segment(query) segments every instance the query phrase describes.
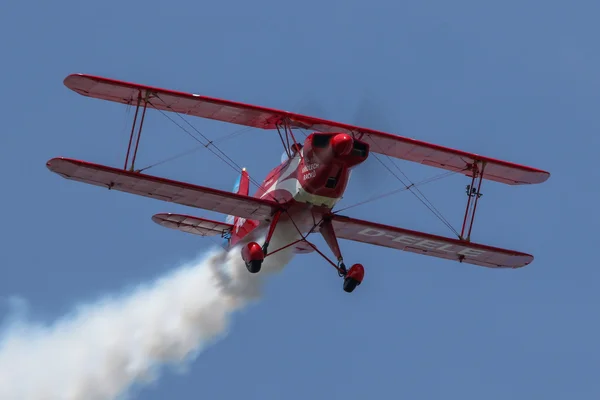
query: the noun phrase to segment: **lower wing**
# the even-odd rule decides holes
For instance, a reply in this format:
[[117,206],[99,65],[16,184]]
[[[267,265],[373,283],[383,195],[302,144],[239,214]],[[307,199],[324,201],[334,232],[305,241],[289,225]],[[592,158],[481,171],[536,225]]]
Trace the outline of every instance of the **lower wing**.
[[179,204],[255,220],[265,220],[271,217],[280,206],[276,202],[176,181],[144,174],[87,162],[64,158],[55,158],[47,161],[47,167],[52,171],[68,179],[142,196]]
[[356,241],[400,250],[492,268],[518,268],[530,264],[533,260],[533,256],[523,253],[455,239],[380,224],[356,219],[335,214],[331,216],[334,229],[338,238]]
[[159,213],[161,214],[156,214],[151,218],[154,222],[164,227],[184,232],[202,236],[214,236],[219,235],[223,236],[230,232],[233,228],[233,225],[216,221],[185,215],[169,213]]

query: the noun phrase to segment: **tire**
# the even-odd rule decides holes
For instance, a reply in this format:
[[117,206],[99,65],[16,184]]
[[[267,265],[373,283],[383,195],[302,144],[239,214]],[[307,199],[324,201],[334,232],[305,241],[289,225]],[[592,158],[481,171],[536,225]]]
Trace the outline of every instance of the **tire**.
[[263,260],[255,260],[247,262],[245,264],[249,272],[254,274],[260,272],[262,265]]
[[351,277],[347,277],[344,279],[343,286],[343,290],[348,293],[350,293],[354,291],[354,290],[360,283],[359,281]]

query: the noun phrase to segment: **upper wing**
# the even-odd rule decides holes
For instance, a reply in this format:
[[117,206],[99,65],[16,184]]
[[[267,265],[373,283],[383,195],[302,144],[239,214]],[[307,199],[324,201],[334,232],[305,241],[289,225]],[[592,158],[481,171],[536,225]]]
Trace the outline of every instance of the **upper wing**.
[[153,176],[71,159],[61,158],[55,158],[47,161],[47,167],[52,171],[66,178],[110,189],[203,209],[254,220],[264,220],[269,218],[280,206],[275,202],[268,200],[255,198],[219,190]]
[[82,74],[71,74],[64,80],[64,84],[73,91],[85,96],[131,105],[137,104],[138,98],[147,99],[152,107],[159,110],[169,111],[199,117],[258,128],[267,129],[275,129],[277,123],[281,120],[280,116],[286,114],[284,112],[267,108],[193,94],[164,89],[100,77]]
[[370,145],[370,151],[409,161],[415,162],[443,169],[462,173],[471,177],[471,166],[475,163],[485,163],[483,179],[489,180],[511,185],[534,184],[541,183],[547,180],[550,176],[548,172],[534,168],[454,149],[409,138],[363,128],[349,126],[343,129],[343,125],[335,122],[328,124],[318,124],[319,130],[323,132],[338,132],[342,131],[353,132],[355,137]]
[[350,240],[442,258],[458,261],[481,266],[495,268],[518,268],[530,264],[533,260],[533,256],[523,253],[439,236],[360,220],[334,214],[331,219],[337,237]]
[[164,227],[202,236],[208,236],[223,235],[228,232],[233,228],[233,225],[221,222],[185,215],[166,213],[161,213],[153,215],[152,220],[158,224]]
[[425,142],[374,130],[274,109],[170,90],[83,74],[72,74],[63,81],[67,87],[82,95],[127,104],[136,104],[140,97],[148,100],[152,107],[160,110],[169,111],[263,129],[273,129],[284,120],[293,128],[301,128],[324,132],[345,132],[369,144],[372,152],[453,171],[463,172],[466,176],[471,174],[466,168],[476,162],[485,162],[484,179],[515,185],[540,183],[546,181],[551,175],[545,171]]

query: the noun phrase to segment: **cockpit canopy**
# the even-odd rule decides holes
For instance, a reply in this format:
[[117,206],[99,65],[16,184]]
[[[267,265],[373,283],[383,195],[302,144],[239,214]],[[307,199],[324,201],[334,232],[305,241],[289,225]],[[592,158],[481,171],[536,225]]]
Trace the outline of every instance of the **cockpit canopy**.
[[[301,150],[302,150],[303,146],[302,144],[292,144],[290,147],[290,151],[289,151],[292,156],[292,158],[297,156]],[[281,164],[289,159],[288,154],[288,152],[284,151],[281,156]]]

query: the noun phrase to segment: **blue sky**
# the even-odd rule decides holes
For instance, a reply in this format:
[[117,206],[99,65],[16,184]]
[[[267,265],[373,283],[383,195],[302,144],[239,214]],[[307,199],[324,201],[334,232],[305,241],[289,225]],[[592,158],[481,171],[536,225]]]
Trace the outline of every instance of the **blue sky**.
[[[78,304],[156,277],[213,246],[213,241],[160,228],[149,219],[156,212],[186,212],[213,218],[209,213],[66,181],[47,171],[45,161],[58,155],[121,166],[128,140],[126,107],[80,97],[61,84],[68,73],[82,72],[290,110],[363,125],[549,170],[553,176],[543,185],[517,188],[485,182],[472,239],[535,254],[534,264],[521,270],[496,271],[346,242],[342,244],[346,260],[365,263],[366,281],[352,296],[343,292],[337,275],[316,255],[297,256],[284,273],[270,280],[263,301],[236,316],[229,336],[204,352],[184,376],[168,372],[154,385],[141,391],[140,399],[235,398],[334,398],[557,399],[598,397],[600,360],[597,281],[598,172],[597,159],[600,100],[598,2],[510,1],[495,3],[471,1],[307,1],[291,4],[274,1],[148,2],[8,1],[0,14],[3,131],[0,142],[3,177],[0,293],[2,314],[8,312],[7,299],[15,294],[28,300],[33,318],[50,322]],[[444,235],[451,233],[407,192],[347,211],[348,215]],[[147,172],[230,191],[238,175],[206,150]],[[272,132],[251,130],[233,140],[223,141],[221,148],[259,180],[280,160],[281,146]],[[157,112],[148,117],[139,162],[149,164],[190,148],[196,144]],[[423,187],[423,191],[456,227],[462,219],[467,179],[454,177]],[[399,185],[378,163],[370,163],[354,175],[344,205]],[[193,120],[211,138],[225,137],[239,127]],[[411,177],[432,176],[441,171],[398,163]]]

